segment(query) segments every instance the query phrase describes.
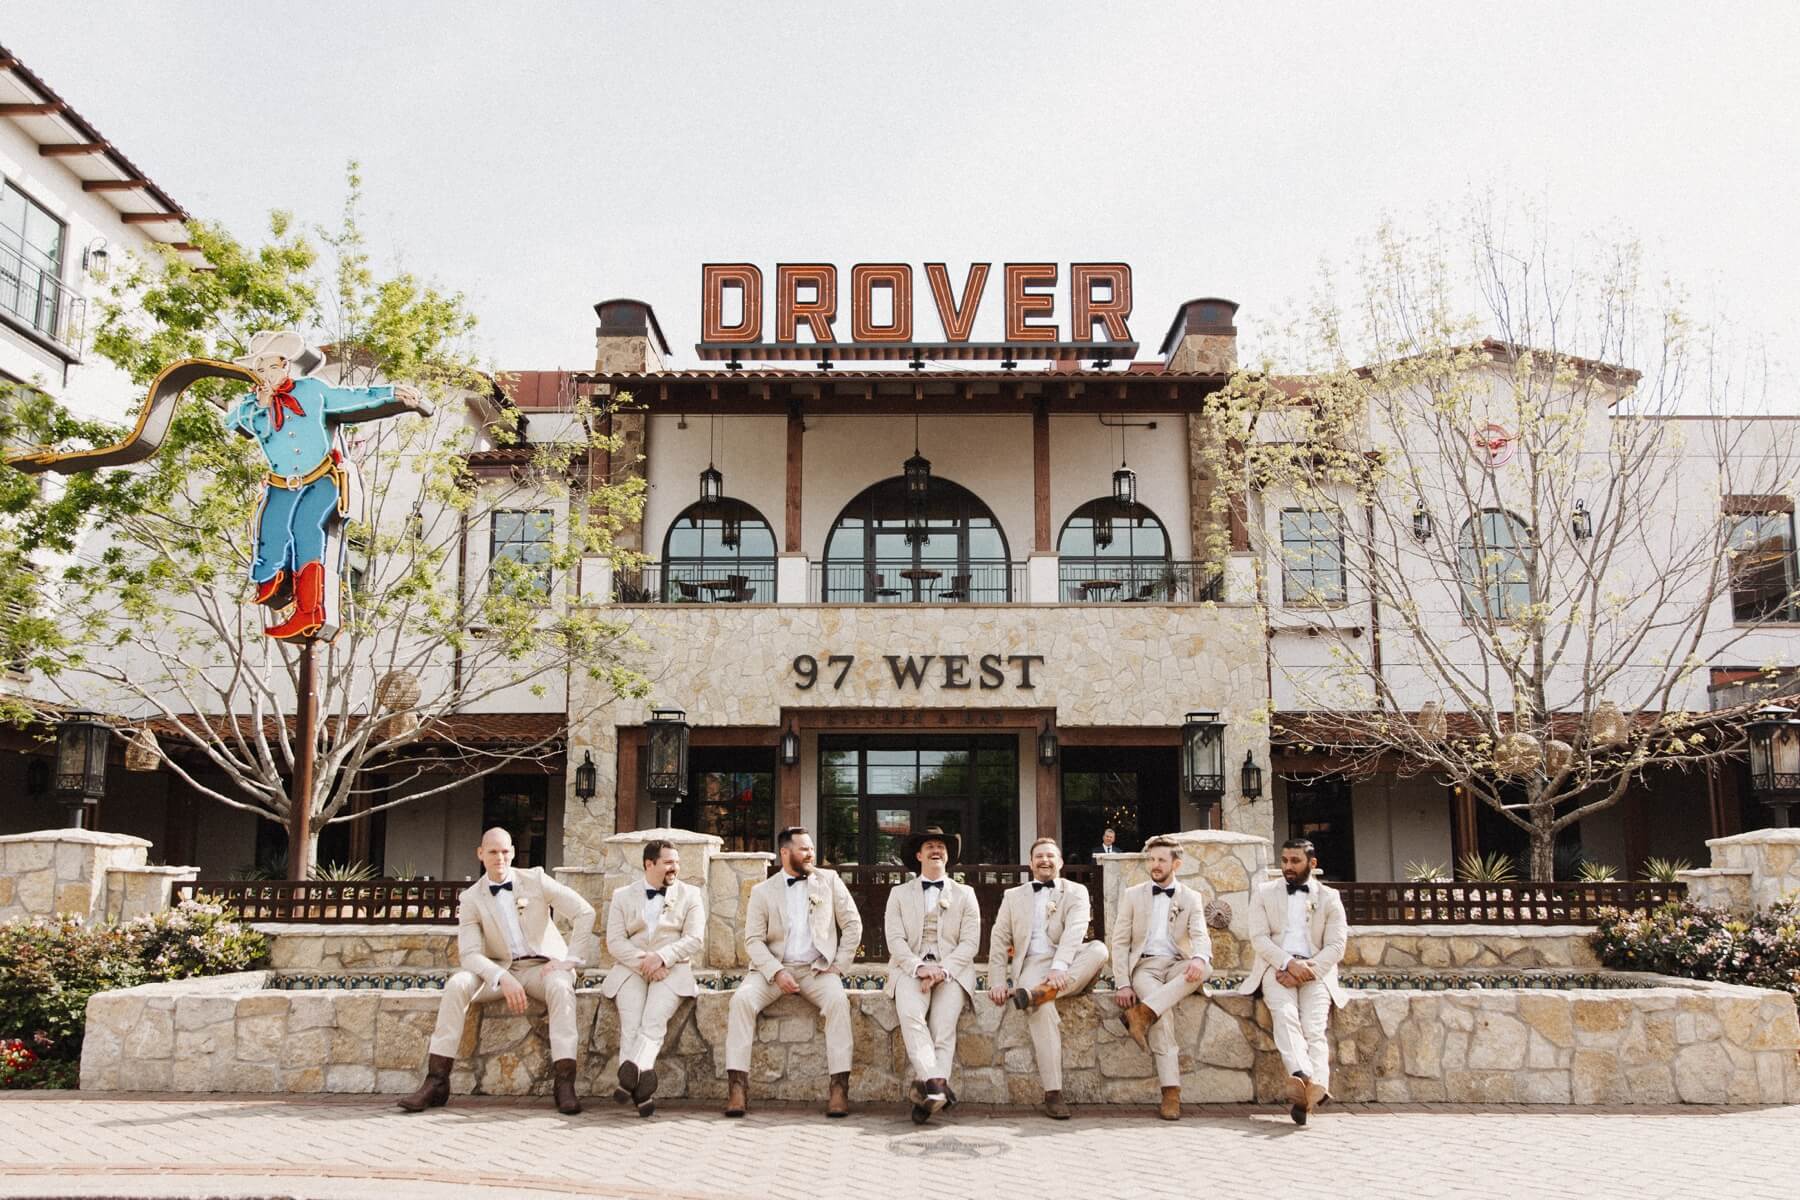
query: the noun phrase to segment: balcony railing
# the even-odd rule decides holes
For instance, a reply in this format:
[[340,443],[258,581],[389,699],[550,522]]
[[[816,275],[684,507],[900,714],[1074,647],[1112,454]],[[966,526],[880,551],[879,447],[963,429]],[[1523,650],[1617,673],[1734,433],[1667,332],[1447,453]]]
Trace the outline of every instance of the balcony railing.
[[79,347],[83,337],[85,321],[85,300],[63,285],[52,271],[27,260],[13,247],[0,243],[0,311],[35,332],[70,350]]
[[774,603],[776,599],[776,562],[772,559],[748,559],[735,562],[652,562],[619,571],[614,578],[615,601],[620,603]]
[[1060,597],[1064,603],[1103,602],[1182,603],[1221,600],[1221,572],[1216,566],[1196,561],[1107,558],[1063,558],[1059,561]]
[[889,603],[933,604],[1026,602],[1027,598],[1027,565],[1002,559],[913,563],[912,559],[830,561],[813,564],[808,598],[817,603]]
[[1629,883],[1539,882],[1483,883],[1461,881],[1438,883],[1384,882],[1338,882],[1350,926],[1473,924],[1500,925],[1595,924],[1603,907],[1638,911],[1685,899],[1685,883]]

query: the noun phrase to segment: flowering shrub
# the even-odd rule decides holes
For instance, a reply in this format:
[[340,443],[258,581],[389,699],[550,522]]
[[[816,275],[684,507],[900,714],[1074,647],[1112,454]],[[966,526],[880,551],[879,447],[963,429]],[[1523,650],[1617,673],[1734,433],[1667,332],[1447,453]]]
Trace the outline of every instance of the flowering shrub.
[[1647,913],[1607,909],[1601,911],[1593,942],[1601,961],[1609,967],[1764,987],[1792,992],[1800,1003],[1800,897],[1791,897],[1748,917],[1688,902],[1665,905]]
[[142,983],[251,969],[267,959],[267,938],[226,916],[217,906],[188,904],[118,926],[90,926],[78,916],[68,915],[0,925],[0,1049],[4,1050],[0,1087],[72,1086],[77,1075],[87,1000],[94,992],[130,987]]

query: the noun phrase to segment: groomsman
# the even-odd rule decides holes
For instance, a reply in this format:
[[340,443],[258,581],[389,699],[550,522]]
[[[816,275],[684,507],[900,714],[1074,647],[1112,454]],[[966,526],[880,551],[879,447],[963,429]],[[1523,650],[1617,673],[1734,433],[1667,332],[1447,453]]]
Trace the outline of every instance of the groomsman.
[[729,1091],[724,1116],[741,1118],[747,1110],[749,1072],[758,1014],[783,994],[799,994],[821,1011],[825,1025],[826,1056],[830,1079],[827,1117],[848,1116],[852,1037],[850,1013],[841,975],[852,964],[861,939],[862,922],[846,886],[835,872],[814,868],[814,848],[809,831],[797,826],[782,829],[776,838],[781,870],[751,890],[746,911],[744,940],[751,969],[733,996],[729,1010],[726,1057]]
[[996,1007],[1010,1002],[1029,1013],[1028,1026],[1044,1094],[1043,1111],[1053,1119],[1066,1120],[1071,1114],[1062,1099],[1060,1019],[1054,1002],[1058,997],[1076,995],[1091,984],[1108,958],[1104,943],[1084,941],[1092,907],[1086,887],[1061,879],[1062,857],[1054,839],[1038,838],[1030,848],[1031,880],[1004,893],[990,936],[989,997]]
[[[513,870],[514,846],[509,831],[495,826],[484,833],[477,853],[486,873],[459,896],[459,970],[446,982],[429,1048],[428,1071],[420,1089],[397,1102],[405,1111],[414,1112],[448,1103],[450,1075],[471,1004],[500,997],[514,1016],[526,1013],[529,998],[542,1000],[547,1006],[555,1105],[566,1116],[582,1111],[575,1092],[577,1038],[575,988],[576,972],[596,957],[598,946],[593,905],[539,868]],[[551,909],[572,921],[572,945],[567,945],[551,918]]]
[[976,995],[974,963],[980,944],[980,912],[975,890],[946,876],[947,866],[960,856],[960,837],[933,827],[911,835],[902,846],[902,859],[919,863],[919,876],[890,890],[885,913],[885,935],[890,954],[886,992],[894,1001],[914,1078],[909,1090],[914,1124],[922,1124],[954,1098],[947,1079],[955,1056],[957,1022],[966,999]]
[[1260,988],[1271,1015],[1274,1040],[1289,1074],[1290,1115],[1296,1124],[1305,1125],[1310,1111],[1329,1100],[1330,1053],[1326,1030],[1330,1006],[1343,1007],[1348,997],[1338,978],[1338,966],[1347,945],[1347,919],[1338,891],[1311,877],[1316,865],[1316,851],[1308,839],[1292,839],[1283,843],[1280,860],[1283,879],[1258,886],[1249,905],[1249,931],[1256,958],[1239,992],[1251,996]]
[[1124,1023],[1134,1041],[1153,1056],[1161,1094],[1159,1117],[1172,1121],[1180,1118],[1180,1066],[1172,1019],[1164,1019],[1180,1000],[1200,989],[1210,974],[1211,943],[1205,920],[1205,897],[1174,878],[1183,854],[1175,839],[1158,836],[1144,844],[1150,880],[1133,886],[1121,893],[1111,940],[1113,977],[1119,984],[1115,1001],[1124,1011]]
[[616,961],[602,984],[601,994],[616,1000],[620,1029],[620,1063],[614,1101],[634,1103],[640,1116],[652,1116],[657,1080],[655,1065],[670,1020],[683,998],[696,995],[692,962],[704,944],[706,915],[701,889],[679,880],[680,852],[669,842],[653,839],[643,845],[643,885],[620,886],[612,895],[607,922],[606,947]]

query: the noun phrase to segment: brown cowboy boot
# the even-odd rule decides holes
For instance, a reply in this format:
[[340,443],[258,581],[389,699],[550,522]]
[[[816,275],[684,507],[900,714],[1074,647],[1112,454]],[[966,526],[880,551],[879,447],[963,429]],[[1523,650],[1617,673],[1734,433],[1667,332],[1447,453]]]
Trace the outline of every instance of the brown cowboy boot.
[[654,1068],[645,1068],[637,1071],[637,1080],[632,1092],[631,1098],[634,1102],[639,1116],[648,1118],[655,1113],[654,1095],[658,1084],[657,1074]]
[[840,1118],[849,1116],[849,1097],[848,1092],[849,1072],[836,1072],[831,1075],[826,1116],[832,1118]]
[[621,1062],[618,1070],[618,1085],[611,1096],[615,1102],[621,1104],[634,1102],[633,1094],[638,1084],[638,1067],[628,1060]]
[[576,1095],[575,1085],[576,1059],[557,1059],[553,1064],[553,1087],[554,1101],[558,1111],[564,1115],[577,1115],[582,1111],[582,1107]]
[[1178,1086],[1161,1088],[1161,1101],[1158,1112],[1159,1117],[1164,1120],[1171,1121],[1179,1120],[1181,1115],[1181,1105],[1180,1090]]
[[1054,1001],[1059,993],[1057,988],[1046,983],[1029,990],[1022,987],[1014,989],[1011,996],[1012,1003],[1021,1010],[1028,1011],[1045,1003]]
[[450,1074],[454,1064],[454,1058],[432,1054],[428,1058],[427,1073],[420,1087],[413,1093],[396,1101],[398,1106],[407,1112],[420,1112],[427,1108],[446,1105],[450,1095]]
[[722,1115],[730,1118],[743,1117],[747,1111],[748,1085],[747,1072],[738,1070],[727,1070],[729,1086],[727,1103]]
[[1128,1033],[1141,1049],[1149,1051],[1147,1035],[1157,1019],[1157,1014],[1140,1000],[1124,1011],[1123,1022]]
[[1057,1120],[1068,1120],[1071,1116],[1070,1111],[1062,1099],[1062,1094],[1060,1090],[1044,1092],[1043,1110],[1048,1117]]
[[946,1079],[939,1077],[935,1077],[925,1082],[926,1105],[934,1113],[947,1106],[950,1102],[949,1088]]

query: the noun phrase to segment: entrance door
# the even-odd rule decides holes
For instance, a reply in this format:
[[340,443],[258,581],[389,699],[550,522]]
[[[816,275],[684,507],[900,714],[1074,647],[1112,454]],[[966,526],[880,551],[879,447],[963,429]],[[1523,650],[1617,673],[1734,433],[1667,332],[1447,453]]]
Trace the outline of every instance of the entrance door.
[[1106,828],[1114,829],[1117,852],[1137,852],[1148,837],[1178,831],[1180,818],[1178,800],[1178,750],[1173,747],[1065,747],[1061,774],[1063,851],[1066,862],[1090,863]]
[[828,863],[896,864],[913,867],[900,861],[901,845],[910,833],[933,826],[963,837],[963,862],[1008,861],[1017,855],[1017,742],[1011,738],[874,736],[820,738],[819,799],[822,833],[821,857]]
[[1318,859],[1320,876],[1331,880],[1355,881],[1355,865],[1352,794],[1349,782],[1340,778],[1328,777],[1303,783],[1292,779],[1286,781],[1288,838],[1308,838],[1314,845]]

